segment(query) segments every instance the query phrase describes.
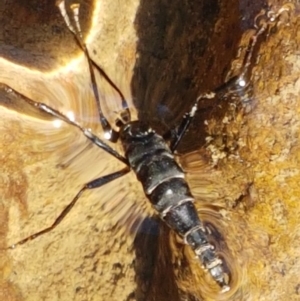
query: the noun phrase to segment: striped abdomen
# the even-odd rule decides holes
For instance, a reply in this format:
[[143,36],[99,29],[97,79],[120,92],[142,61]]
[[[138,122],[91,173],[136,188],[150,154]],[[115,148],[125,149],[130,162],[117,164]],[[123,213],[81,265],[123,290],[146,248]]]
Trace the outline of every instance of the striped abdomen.
[[229,289],[223,268],[222,261],[216,256],[213,246],[208,242],[205,230],[199,218],[194,204],[194,200],[189,187],[185,179],[184,172],[175,160],[174,157],[164,139],[148,127],[140,122],[136,121],[127,124],[121,129],[120,136],[129,164],[136,174],[138,179],[142,184],[146,195],[163,220],[178,234],[182,237],[187,244],[190,245],[204,266],[223,289],[224,291]]

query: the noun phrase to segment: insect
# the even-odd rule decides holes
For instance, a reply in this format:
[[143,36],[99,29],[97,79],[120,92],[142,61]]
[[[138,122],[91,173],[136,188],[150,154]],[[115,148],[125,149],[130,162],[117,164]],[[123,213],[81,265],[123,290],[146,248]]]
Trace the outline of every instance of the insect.
[[[68,27],[85,54],[89,65],[92,86],[99,113],[100,121],[106,139],[112,142],[120,141],[123,147],[125,155],[119,154],[104,141],[87,129],[50,106],[30,99],[4,84],[0,85],[8,93],[13,93],[32,106],[77,128],[93,143],[126,165],[124,169],[98,178],[87,183],[83,187],[57,218],[52,225],[18,242],[10,247],[12,249],[44,234],[55,228],[71,210],[85,190],[98,188],[124,175],[133,170],[143,187],[145,194],[164,222],[174,231],[192,248],[202,264],[219,286],[223,292],[230,290],[230,276],[226,271],[224,262],[218,256],[208,238],[208,234],[202,222],[198,216],[193,197],[182,169],[176,161],[174,153],[192,121],[197,110],[197,103],[202,98],[215,96],[227,89],[234,83],[239,82],[241,88],[244,84],[243,78],[248,68],[255,43],[258,36],[265,31],[265,27],[260,28],[250,43],[244,64],[242,75],[232,80],[220,90],[197,98],[191,110],[185,114],[180,124],[175,129],[171,130],[172,135],[158,135],[151,127],[140,120],[132,121],[127,103],[121,92],[112,84],[119,92],[122,102],[122,110],[115,124],[119,131],[114,130],[102,112],[100,100],[95,78],[94,69],[104,75],[102,70],[90,57],[86,45],[82,42],[81,31],[78,20],[78,6],[73,7],[76,28],[72,26],[65,8],[65,1],[60,1],[59,7]],[[171,136],[169,142],[163,137]],[[111,80],[106,76],[107,80]]]

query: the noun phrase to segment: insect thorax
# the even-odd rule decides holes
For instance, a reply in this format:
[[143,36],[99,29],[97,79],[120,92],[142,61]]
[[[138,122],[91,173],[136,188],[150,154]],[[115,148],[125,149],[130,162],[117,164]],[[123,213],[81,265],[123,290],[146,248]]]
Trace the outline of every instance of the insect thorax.
[[184,172],[175,160],[175,159],[163,137],[155,133],[150,127],[139,121],[135,121],[127,124],[121,129],[120,136],[125,152],[127,158],[132,169],[133,169],[142,185],[145,193],[150,200],[153,206],[161,213],[170,206],[177,203],[182,200],[187,199],[193,199],[188,186],[184,178]]

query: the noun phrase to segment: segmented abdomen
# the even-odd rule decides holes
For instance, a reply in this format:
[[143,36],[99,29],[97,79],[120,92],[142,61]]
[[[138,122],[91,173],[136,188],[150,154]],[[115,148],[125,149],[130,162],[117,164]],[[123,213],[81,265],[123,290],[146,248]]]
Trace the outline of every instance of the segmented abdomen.
[[127,158],[138,179],[142,184],[145,193],[154,207],[158,212],[163,220],[178,234],[182,237],[187,244],[190,245],[204,266],[223,289],[228,290],[227,282],[223,268],[222,261],[216,256],[213,246],[208,242],[206,232],[198,216],[197,211],[194,205],[194,199],[185,178],[183,171],[176,161],[168,146],[162,137],[152,132],[148,135],[144,136],[143,139],[130,139],[123,143]]

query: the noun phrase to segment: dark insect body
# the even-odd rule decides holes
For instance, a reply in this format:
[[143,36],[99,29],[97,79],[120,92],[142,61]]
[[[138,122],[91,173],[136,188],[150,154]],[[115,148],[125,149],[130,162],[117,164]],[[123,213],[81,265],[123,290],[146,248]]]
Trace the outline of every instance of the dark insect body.
[[[113,142],[120,140],[124,150],[125,156],[120,155],[107,144],[88,129],[82,127],[76,122],[47,105],[30,99],[4,84],[0,84],[0,88],[16,95],[31,105],[53,116],[78,128],[88,139],[126,165],[124,169],[108,175],[100,177],[85,184],[70,203],[61,213],[51,226],[24,239],[9,247],[11,249],[52,230],[59,224],[70,211],[85,190],[98,188],[120,177],[133,170],[143,187],[145,194],[164,222],[181,237],[192,248],[204,267],[218,284],[224,292],[229,290],[230,274],[226,271],[224,263],[215,252],[214,247],[209,241],[207,232],[198,216],[193,197],[183,171],[175,159],[174,153],[179,143],[186,132],[197,110],[198,100],[202,98],[210,98],[223,93],[233,83],[243,87],[244,77],[247,72],[257,37],[266,30],[266,27],[259,28],[249,43],[248,48],[244,62],[242,75],[231,80],[220,89],[213,93],[198,97],[190,112],[185,114],[180,125],[167,135],[161,136],[153,131],[148,125],[139,120],[131,121],[130,112],[125,99],[122,94],[105,73],[90,57],[86,45],[82,42],[80,26],[76,21],[78,17],[78,6],[73,8],[76,29],[72,26],[69,18],[66,13],[65,3],[61,0],[59,7],[68,27],[75,37],[76,41],[85,53],[89,65],[93,90],[98,107],[100,121],[106,137]],[[115,124],[120,130],[114,131],[102,112],[95,78],[94,69],[106,78],[121,96],[123,109]],[[165,136],[172,137],[168,144]]]
[[128,159],[130,166],[136,174],[138,179],[142,184],[145,193],[154,207],[159,213],[162,219],[178,234],[183,237],[185,242],[190,245],[204,266],[210,273],[217,283],[221,286],[223,291],[229,290],[222,262],[216,255],[213,247],[208,241],[206,232],[199,218],[194,204],[194,200],[189,187],[185,179],[184,172],[177,163],[170,149],[163,138],[154,132],[151,128],[139,121],[126,123],[120,130],[120,138],[125,151],[126,158]]

